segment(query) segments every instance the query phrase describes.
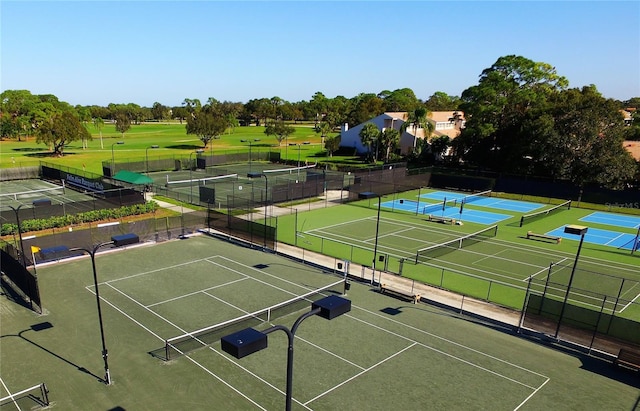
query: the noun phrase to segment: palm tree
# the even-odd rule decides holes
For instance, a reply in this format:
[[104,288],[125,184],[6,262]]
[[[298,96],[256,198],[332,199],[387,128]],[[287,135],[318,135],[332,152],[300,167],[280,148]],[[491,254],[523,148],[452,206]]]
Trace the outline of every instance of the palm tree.
[[434,130],[434,124],[428,120],[428,115],[429,113],[427,109],[423,107],[417,107],[414,111],[409,113],[409,117],[406,122],[402,124],[401,128],[401,132],[405,132],[407,128],[411,127],[413,128],[414,142],[414,148],[416,147],[417,137],[418,139],[417,133],[418,129],[424,129],[424,138],[427,142]]
[[362,144],[368,148],[368,158],[373,159],[374,163],[377,159],[373,156],[372,147],[374,143],[377,145],[380,138],[381,132],[375,124],[371,123],[366,123],[361,130],[359,134]]
[[393,128],[385,128],[381,136],[381,145],[386,148],[385,161],[388,162],[391,153],[397,146],[399,142],[400,138],[400,132]]
[[97,117],[93,119],[93,124],[95,128],[99,131],[101,145],[101,149],[104,149],[103,141],[102,136],[102,131],[101,131],[104,126],[104,121],[102,118],[98,117]]

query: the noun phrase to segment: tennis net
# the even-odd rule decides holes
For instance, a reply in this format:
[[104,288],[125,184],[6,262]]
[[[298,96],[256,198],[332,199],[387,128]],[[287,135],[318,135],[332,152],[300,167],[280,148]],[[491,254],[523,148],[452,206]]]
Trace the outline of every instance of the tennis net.
[[422,214],[430,214],[439,211],[445,211],[447,208],[452,207],[456,207],[457,201],[456,199],[448,200],[445,197],[442,202],[434,204],[430,204],[423,207],[422,210]]
[[546,217],[551,214],[559,211],[563,211],[565,208],[569,210],[571,206],[571,199],[558,205],[548,209],[542,211],[521,216],[520,223],[521,228],[525,222],[529,222],[538,218]]
[[0,197],[9,198],[15,201],[20,200],[26,199],[26,200],[44,197],[51,197],[63,195],[65,194],[65,187],[52,187],[54,188],[49,188],[18,192],[8,193],[4,193],[0,194]]
[[492,190],[487,190],[485,191],[468,195],[463,198],[462,201],[466,204],[476,201],[477,201],[485,197],[490,197],[492,192]]
[[494,225],[479,231],[453,240],[440,244],[433,245],[425,248],[420,249],[416,252],[415,263],[423,262],[435,258],[439,257],[454,251],[488,239],[497,236],[498,225]]
[[345,281],[342,279],[319,289],[304,294],[278,304],[223,322],[165,340],[165,356],[167,361],[173,357],[181,355],[209,345],[217,341],[224,336],[246,328],[258,326],[310,307],[310,303],[332,294],[343,294]]
[[210,185],[211,184],[228,182],[238,180],[238,174],[227,174],[229,175],[224,175],[194,179],[178,180],[170,181],[168,175],[167,176],[166,187],[189,187],[193,185],[202,186]]
[[308,169],[312,169],[316,168],[316,164],[311,165],[297,167],[280,169],[266,169],[261,172],[268,175],[272,174],[275,175],[283,175],[287,174],[291,175],[293,174],[297,174],[298,172],[305,171]]

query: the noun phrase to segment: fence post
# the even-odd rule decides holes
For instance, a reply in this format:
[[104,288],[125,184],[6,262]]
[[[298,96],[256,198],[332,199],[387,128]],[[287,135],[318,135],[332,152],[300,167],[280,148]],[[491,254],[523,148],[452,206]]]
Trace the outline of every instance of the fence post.
[[528,279],[527,290],[526,288],[525,297],[523,303],[523,307],[521,311],[521,314],[520,319],[518,325],[517,333],[520,333],[523,325],[524,320],[525,312],[526,311],[529,299],[532,277],[531,275]]
[[[598,332],[598,329],[605,305],[606,303],[607,297],[605,294],[602,302],[601,309],[598,315],[598,318],[596,322],[594,331],[591,342],[589,347],[588,354],[590,355],[596,336]],[[609,325],[610,327],[611,322],[610,320]]]

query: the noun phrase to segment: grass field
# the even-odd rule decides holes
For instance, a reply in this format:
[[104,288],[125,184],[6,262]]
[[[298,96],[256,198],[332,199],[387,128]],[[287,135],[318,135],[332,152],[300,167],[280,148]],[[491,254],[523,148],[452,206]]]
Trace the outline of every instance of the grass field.
[[[166,362],[152,355],[169,337],[235,317],[333,282],[338,277],[272,254],[251,250],[204,236],[97,255],[96,259],[112,385],[102,384],[103,366],[90,259],[82,258],[38,268],[45,315],[37,315],[5,294],[0,300],[2,317],[0,397],[45,382],[53,408],[68,410],[156,410],[185,409],[282,410],[284,403],[286,340],[284,333],[271,334],[268,349],[237,361],[231,358],[215,343]],[[294,410],[387,410],[394,409],[537,410],[541,409],[630,410],[637,406],[640,383],[635,376],[598,359],[524,339],[505,330],[423,304],[414,305],[381,295],[365,284],[353,283],[346,297],[352,301],[352,311],[329,322],[316,316],[306,320],[296,333],[293,394]],[[0,410],[33,409],[37,407],[32,397],[5,400]],[[289,327],[301,312],[271,321]]]
[[[373,250],[377,247],[377,267],[410,278],[517,309],[522,309],[528,278],[543,282],[549,282],[566,285],[575,259],[579,239],[564,239],[561,243],[538,241],[526,238],[527,231],[545,233],[568,224],[584,224],[579,220],[594,211],[576,208],[558,212],[519,227],[521,213],[510,211],[512,217],[498,223],[497,236],[439,255],[421,256],[419,264],[415,264],[417,251],[486,229],[487,225],[469,222],[460,225],[446,225],[428,221],[426,215],[381,208],[379,224],[377,218],[377,201],[367,201],[302,214],[279,217],[278,234],[281,241],[368,266],[373,266]],[[629,302],[637,302],[640,294],[640,273],[638,269],[638,254],[631,256],[630,251],[602,245],[586,243],[582,249],[573,286],[587,291],[621,298]],[[640,319],[640,304],[629,304],[619,315]],[[410,199],[417,197],[417,191],[383,197],[382,202],[402,197]],[[617,231],[633,236],[638,232],[635,228],[615,227]],[[487,209],[470,203],[465,208],[465,212]],[[585,299],[576,303],[589,306],[593,304],[585,292]],[[601,224],[588,223],[593,229],[607,227]],[[559,296],[563,295],[563,290],[550,290]],[[612,303],[607,308],[614,309]]]
[[[62,158],[51,157],[46,145],[36,143],[35,138],[31,137],[25,141],[7,140],[0,141],[0,168],[29,166],[38,165],[40,160],[67,166],[102,174],[102,161],[108,161],[113,157],[117,159],[152,159],[156,156],[173,155],[188,155],[195,150],[203,148],[202,142],[194,135],[186,135],[185,124],[173,123],[145,123],[138,125],[132,125],[129,131],[125,133],[124,138],[115,129],[115,124],[106,123],[102,131],[102,140],[94,126],[88,126],[94,140],[88,141],[88,147],[83,150],[81,141],[75,141],[66,147]],[[287,139],[287,143],[301,145],[288,147],[284,141],[279,148],[275,137],[264,134],[264,127],[236,127],[231,134],[225,134],[208,146],[205,151],[215,153],[220,150],[249,151],[249,145],[240,140],[261,140],[252,144],[252,150],[280,149],[282,157],[291,160],[297,160],[299,156],[302,161],[308,158],[313,161],[324,157],[324,150],[320,143],[321,137],[309,126],[295,126],[296,131]],[[153,145],[159,145],[159,149],[149,149]],[[124,141],[123,145],[113,143]],[[305,142],[311,142],[306,146]]]

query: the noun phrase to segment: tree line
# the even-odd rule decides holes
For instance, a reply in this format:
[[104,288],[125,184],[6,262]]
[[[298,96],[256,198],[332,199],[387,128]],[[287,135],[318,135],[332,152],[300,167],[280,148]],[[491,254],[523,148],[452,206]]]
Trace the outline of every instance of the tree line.
[[[339,149],[339,127],[345,123],[357,126],[385,112],[408,112],[408,119],[399,132],[374,130],[370,127],[360,135],[363,145],[369,148],[368,159],[374,161],[380,159],[391,160],[401,132],[409,128],[425,130],[426,138],[418,142],[408,160],[424,165],[439,161],[502,172],[544,176],[571,180],[579,184],[594,182],[610,187],[621,188],[638,178],[638,165],[622,146],[623,140],[640,140],[640,121],[625,124],[621,109],[637,109],[640,105],[640,96],[624,101],[603,98],[594,85],[577,89],[568,87],[568,80],[557,73],[551,65],[518,56],[503,56],[480,74],[478,84],[468,87],[459,97],[437,92],[425,100],[420,100],[410,88],[360,94],[350,98],[339,96],[330,98],[318,91],[308,101],[290,102],[278,97],[250,99],[247,103],[216,100],[213,96],[203,103],[197,98],[185,98],[180,106],[169,106],[156,102],[150,107],[142,107],[134,103],[84,106],[72,106],[52,95],[33,95],[27,90],[5,90],[0,96],[1,138],[21,138],[35,134],[38,142],[48,144],[54,155],[62,155],[64,147],[71,141],[91,139],[90,126],[100,133],[106,121],[114,122],[117,130],[124,135],[132,125],[150,121],[175,120],[185,124],[186,133],[196,135],[206,145],[236,127],[249,125],[264,126],[266,134],[274,136],[280,144],[293,132],[292,124],[310,121],[321,136],[329,155]],[[433,128],[427,117],[431,111],[457,111],[465,115],[466,125],[459,137],[452,140],[433,136]]]

